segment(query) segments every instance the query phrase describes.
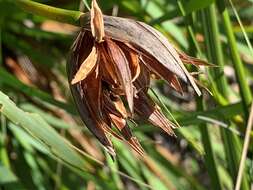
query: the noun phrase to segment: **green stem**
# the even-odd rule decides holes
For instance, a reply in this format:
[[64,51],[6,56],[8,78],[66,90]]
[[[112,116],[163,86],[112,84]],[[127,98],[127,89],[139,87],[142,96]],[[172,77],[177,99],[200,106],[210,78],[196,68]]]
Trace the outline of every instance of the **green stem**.
[[83,14],[84,16],[84,13],[78,11],[64,10],[66,9],[57,8],[39,3],[28,0],[15,0],[15,4],[19,7],[26,11],[31,13],[37,15],[43,16],[48,18],[51,19],[62,22],[80,26],[80,19]]
[[[221,1],[218,6],[223,6],[222,19],[223,17],[224,28],[225,28],[228,40],[228,46],[230,47],[231,55],[233,63],[235,70],[236,76],[239,84],[241,97],[242,97],[242,101],[244,106],[244,111],[247,118],[248,115],[248,108],[251,103],[252,99],[252,97],[250,89],[246,79],[246,75],[240,55],[238,49],[235,36],[233,32],[232,23],[231,25],[230,17],[228,11],[225,7],[225,5],[223,1]],[[219,8],[222,9],[221,7]]]
[[[218,173],[218,167],[216,161],[215,156],[211,142],[211,137],[209,132],[208,127],[206,124],[203,124],[199,125],[201,136],[202,143],[205,151],[204,157],[205,165],[211,180],[211,184],[213,189],[222,190],[222,186],[219,174]],[[200,54],[198,55],[202,55],[202,53],[198,43],[195,37],[194,31],[193,29],[193,22],[191,22],[192,25],[188,24],[187,29],[188,32],[191,39],[191,43],[190,43],[193,48],[189,48],[195,50]],[[186,17],[184,8],[181,0],[177,0],[180,11],[185,18],[185,20],[192,21],[193,18]],[[199,111],[203,111],[205,106],[203,101],[203,97],[199,97],[198,99],[197,97],[197,108]]]
[[[217,165],[215,154],[212,146],[211,139],[211,134],[208,128],[208,125],[203,123],[204,124],[200,124],[199,127],[201,135],[201,139],[205,152],[204,157],[205,163],[205,167],[206,167],[211,180],[212,189],[221,190],[223,189],[220,176],[218,170],[218,163]],[[197,101],[197,106],[198,110],[203,111],[205,110],[205,105],[203,97],[199,97],[195,100]],[[195,39],[194,34],[192,29],[192,27],[190,31],[188,28],[188,31],[193,39],[193,43],[195,47],[197,42]],[[200,49],[199,51],[197,47],[197,51],[200,52]],[[192,35],[191,33],[192,31]]]
[[[224,60],[221,43],[219,36],[218,20],[216,12],[215,3],[202,12],[202,22],[204,26],[204,32],[206,41],[207,51],[209,61],[210,61],[219,66],[219,68],[216,68],[211,71],[212,80],[215,81],[218,90],[224,98],[229,98],[228,89],[228,84],[223,71],[224,69]],[[228,131],[228,130],[222,128],[220,129],[226,155],[229,170],[234,182],[239,162],[240,154],[242,148],[238,137]],[[248,189],[246,182],[246,178],[243,178],[244,184],[243,189]],[[218,102],[222,104],[222,102]],[[234,126],[229,126],[232,127]]]
[[9,168],[10,168],[10,161],[8,156],[7,145],[6,141],[7,139],[7,133],[6,120],[5,116],[1,113],[0,114],[0,124],[1,130],[0,134],[2,139],[1,138],[0,145],[0,159],[3,165]]
[[[228,11],[225,6],[225,2],[223,1],[218,1],[219,10],[221,11],[225,30],[227,35],[228,40],[228,44],[230,48],[232,60],[234,66],[237,79],[240,88],[240,92],[244,108],[244,112],[246,117],[249,115],[248,108],[251,103],[252,99],[252,97],[250,89],[246,79],[246,75],[242,61],[240,57],[237,45],[235,36],[233,32],[233,30]],[[236,153],[234,156],[233,160],[235,164],[236,167],[232,168],[233,172],[233,178],[235,181],[237,173],[236,172],[238,169],[241,155],[240,154],[242,151],[241,143],[240,143],[238,138],[236,138],[235,144],[230,144],[231,148],[232,151],[236,149],[238,149],[233,145],[238,145],[241,147],[237,151],[233,151]],[[241,189],[249,189],[249,184],[246,176],[245,173],[242,179],[242,184]],[[234,136],[230,136],[229,138],[233,137]]]
[[[217,164],[215,159],[215,155],[212,146],[211,141],[211,137],[210,133],[206,124],[200,124],[199,127],[201,134],[201,138],[205,151],[204,157],[205,163],[208,173],[211,179],[211,183],[212,187],[216,190],[223,190],[220,178],[218,173],[218,169]],[[203,98],[201,97],[197,99],[198,110],[204,110],[204,105]]]
[[[194,48],[196,48],[197,52],[198,53],[201,58],[202,56],[203,55],[200,47],[195,37],[194,31],[192,26],[191,25],[187,23],[187,30],[189,34],[193,44],[194,44]],[[188,22],[187,19],[185,11],[183,4],[181,0],[179,0],[177,1],[179,9],[181,12],[182,16],[186,17],[185,18],[185,21]]]
[[209,47],[208,50],[210,61],[219,66],[218,68],[215,68],[211,70],[213,78],[215,78],[216,83],[217,87],[221,94],[224,98],[228,98],[228,84],[226,78],[224,74],[224,60],[221,43],[220,44],[219,31],[217,20],[215,5],[211,5],[208,9],[205,10],[206,16],[206,24],[207,24],[206,28],[208,32],[206,35],[209,37],[207,42]]

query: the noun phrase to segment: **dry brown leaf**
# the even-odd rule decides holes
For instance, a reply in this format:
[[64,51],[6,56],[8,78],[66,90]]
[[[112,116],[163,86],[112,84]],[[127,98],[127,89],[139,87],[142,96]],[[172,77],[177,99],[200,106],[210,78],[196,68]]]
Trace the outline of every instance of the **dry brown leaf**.
[[15,60],[10,57],[8,57],[5,59],[5,63],[6,65],[13,73],[19,80],[28,85],[32,85],[32,82],[27,75],[18,64]]
[[[144,152],[141,146],[136,138],[135,138],[131,132],[130,128],[129,128],[125,119],[122,113],[122,108],[123,110],[125,109],[123,104],[120,99],[116,100],[115,101],[115,97],[110,98],[110,97],[104,94],[105,96],[104,101],[105,99],[104,109],[105,107],[104,111],[111,122],[118,130],[122,136],[122,138],[118,138],[118,139],[126,141],[138,154],[142,155],[145,153]],[[115,104],[116,102],[120,104],[120,105]]]
[[151,157],[145,156],[141,158],[143,159],[143,160],[146,165],[152,172],[154,174],[167,186],[167,189],[174,190],[176,190],[177,189],[173,183],[165,176],[167,175],[164,175],[164,172]]
[[104,131],[97,123],[92,117],[89,108],[88,110],[87,102],[84,97],[85,96],[80,96],[80,94],[84,94],[83,90],[78,83],[77,87],[72,86],[71,89],[74,99],[75,102],[80,115],[86,126],[101,143],[109,150],[113,149],[112,148],[112,145],[110,141],[107,137]]
[[44,22],[40,24],[40,29],[47,32],[60,33],[69,35],[73,35],[75,33],[79,30],[79,27],[69,24],[64,23],[51,20],[45,20]]
[[194,81],[193,77],[190,74],[183,64],[183,63],[180,58],[179,55],[176,50],[161,33],[145,23],[139,22],[140,26],[141,25],[149,31],[158,39],[167,50],[167,52],[170,56],[170,62],[163,64],[166,68],[170,69],[169,65],[171,65],[171,63],[174,67],[174,71],[171,72],[176,75],[176,73],[180,70],[179,67],[181,67],[181,71],[179,72],[183,71],[184,74],[188,80],[188,81],[192,86],[196,93],[200,96],[201,94],[201,92],[198,87]]
[[100,76],[97,76],[96,72],[94,71],[90,73],[91,74],[87,77],[87,81],[81,83],[81,87],[82,87],[84,93],[83,96],[86,100],[90,108],[89,109],[93,112],[94,112],[96,118],[100,118],[102,117],[101,104],[102,99],[101,94],[102,93],[101,80]]

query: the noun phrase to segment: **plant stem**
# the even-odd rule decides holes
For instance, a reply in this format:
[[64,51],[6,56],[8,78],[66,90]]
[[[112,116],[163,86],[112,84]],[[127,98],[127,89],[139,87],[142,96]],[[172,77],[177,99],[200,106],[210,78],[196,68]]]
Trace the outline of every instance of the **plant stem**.
[[206,36],[208,39],[207,43],[208,47],[208,56],[210,60],[210,61],[219,66],[218,68],[210,69],[212,75],[216,82],[217,87],[221,94],[224,98],[228,98],[228,84],[226,78],[224,74],[224,60],[221,43],[220,44],[219,31],[217,20],[215,5],[214,4],[209,7],[209,8],[205,9],[205,13],[206,27],[204,27],[208,30],[206,32]]
[[[213,188],[214,189],[221,190],[223,189],[222,186],[221,180],[218,171],[218,164],[217,164],[214,152],[211,141],[211,134],[208,128],[208,125],[203,123],[204,124],[200,124],[199,127],[201,135],[201,139],[205,152],[204,158],[205,162],[205,166],[211,179],[211,184]],[[205,109],[205,105],[203,97],[199,97],[196,101],[197,101],[197,106],[198,110],[204,111]]]
[[188,18],[186,16],[185,10],[183,4],[181,0],[179,0],[177,1],[179,9],[180,10],[182,15],[185,19],[187,30],[194,46],[194,49],[196,49],[198,54],[202,57],[202,54],[201,49],[195,37],[194,31],[192,25],[191,26],[188,22]]
[[15,0],[15,4],[19,7],[26,11],[31,13],[37,15],[43,16],[48,18],[51,19],[62,22],[80,26],[80,19],[83,14],[84,16],[84,13],[78,11],[64,10],[66,9],[57,8],[39,3],[28,0]]
[[[222,190],[222,186],[220,178],[218,173],[218,169],[213,149],[211,142],[211,137],[208,128],[209,127],[205,124],[200,124],[199,126],[200,130],[202,143],[205,151],[204,157],[205,165],[211,180],[211,184],[212,188],[218,190]],[[199,55],[202,55],[202,53],[198,43],[195,37],[194,31],[193,29],[193,25],[188,24],[187,29],[190,37],[191,43],[190,41],[192,51],[197,51]],[[196,101],[197,101],[197,108],[199,111],[203,111],[205,107],[203,100],[203,97],[198,97]],[[178,4],[179,8],[180,9],[182,14],[185,18],[185,20],[192,21],[193,18],[187,17],[186,17],[184,8],[181,0],[178,0]],[[190,23],[193,24],[193,22]],[[193,53],[196,54],[196,52]]]
[[251,91],[247,82],[246,75],[241,58],[240,57],[238,49],[236,42],[236,39],[234,35],[233,30],[228,11],[225,7],[225,5],[224,1],[219,1],[219,6],[220,10],[224,10],[222,12],[222,16],[224,25],[226,32],[228,40],[228,45],[230,48],[232,59],[235,70],[236,76],[239,84],[241,97],[242,97],[242,100],[244,107],[245,116],[248,117],[249,111],[248,113],[248,108],[251,103],[252,99]]
[[[218,90],[224,98],[229,98],[228,89],[228,84],[224,74],[224,60],[221,43],[219,37],[219,31],[215,3],[202,12],[202,22],[204,26],[204,31],[206,42],[208,56],[208,60],[220,67],[215,69],[211,71],[212,80],[215,81]],[[234,180],[235,178],[237,169],[238,169],[241,150],[242,149],[241,145],[237,136],[225,129],[220,128],[222,139],[224,143],[224,148],[226,155],[229,170],[231,175]],[[246,183],[246,178],[243,178],[244,185],[242,189],[248,189]],[[224,102],[219,102],[219,100],[217,100],[221,105]]]
[[[211,184],[214,190],[223,190],[220,178],[218,173],[218,169],[217,164],[215,159],[215,155],[212,146],[211,141],[211,137],[207,124],[200,124],[199,127],[201,134],[201,138],[202,142],[205,152],[204,158],[205,162],[205,166],[211,179]],[[197,99],[197,106],[199,110],[204,110],[204,105],[203,98],[201,97]]]

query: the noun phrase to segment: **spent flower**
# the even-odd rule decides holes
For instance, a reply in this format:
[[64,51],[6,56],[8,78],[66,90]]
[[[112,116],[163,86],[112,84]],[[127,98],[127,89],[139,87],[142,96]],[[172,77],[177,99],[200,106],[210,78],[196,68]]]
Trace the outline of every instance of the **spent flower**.
[[192,84],[191,85],[199,96],[201,93],[193,78],[184,66],[184,62],[198,66],[201,65],[209,65],[204,61],[191,57],[175,49],[161,33],[147,24],[129,19],[103,15],[96,1],[97,0],[93,0],[91,9],[89,22],[85,24],[79,33],[71,49],[71,56],[68,65],[68,75],[72,94],[81,117],[85,124],[88,128],[104,146],[110,154],[115,155],[113,146],[108,136],[109,134],[119,139],[127,142],[134,150],[140,154],[144,152],[140,144],[137,139],[132,133],[127,123],[128,120],[133,120],[137,116],[148,121],[155,126],[160,128],[170,135],[174,135],[173,130],[171,130],[177,126],[165,117],[160,108],[149,96],[147,92],[150,85],[151,76],[154,75],[158,78],[162,78],[172,87],[177,91],[182,93],[182,88],[179,80]]

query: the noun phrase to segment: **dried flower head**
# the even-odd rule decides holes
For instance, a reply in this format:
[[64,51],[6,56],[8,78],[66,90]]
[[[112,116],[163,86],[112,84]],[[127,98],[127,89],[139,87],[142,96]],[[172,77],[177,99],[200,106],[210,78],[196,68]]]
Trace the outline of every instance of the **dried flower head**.
[[167,81],[169,85],[181,93],[182,89],[179,80],[190,83],[199,96],[201,92],[195,83],[193,78],[186,69],[183,63],[189,63],[195,65],[205,65],[206,62],[189,56],[176,50],[161,33],[144,23],[122,18],[103,15],[95,0],[93,0],[90,15],[90,21],[82,29],[79,33],[72,47],[72,52],[68,68],[68,74],[72,93],[76,104],[82,119],[88,128],[106,148],[111,155],[115,154],[112,144],[108,136],[109,133],[117,138],[126,141],[138,154],[143,154],[143,150],[139,142],[133,135],[127,123],[127,119],[134,119],[136,115],[147,120],[155,126],[160,128],[170,135],[174,135],[172,128],[176,126],[165,117],[158,105],[154,103],[147,93],[150,83],[150,79],[152,74]]

